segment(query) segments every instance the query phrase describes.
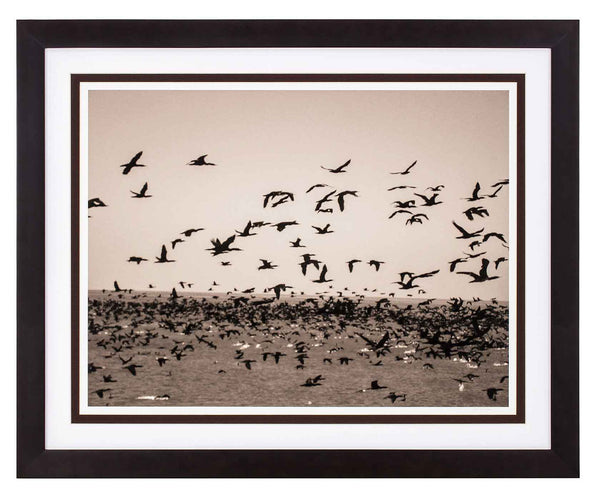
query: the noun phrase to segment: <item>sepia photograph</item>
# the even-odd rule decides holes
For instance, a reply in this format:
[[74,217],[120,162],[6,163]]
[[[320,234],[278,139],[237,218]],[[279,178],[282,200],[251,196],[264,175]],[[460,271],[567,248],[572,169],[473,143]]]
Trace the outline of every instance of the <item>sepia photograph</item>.
[[138,82],[129,86],[94,83],[82,92],[81,187],[88,209],[81,212],[81,254],[87,327],[79,335],[87,358],[87,378],[82,377],[88,407],[304,407],[388,407],[401,414],[405,408],[506,408],[515,406],[516,268],[516,118],[514,90],[501,83],[284,83],[192,84]]

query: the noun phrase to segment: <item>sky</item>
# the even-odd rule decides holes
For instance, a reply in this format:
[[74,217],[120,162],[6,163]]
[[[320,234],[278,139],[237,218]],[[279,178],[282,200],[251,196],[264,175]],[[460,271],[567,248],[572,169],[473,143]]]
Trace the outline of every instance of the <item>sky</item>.
[[[471,203],[466,201],[479,181],[484,195],[493,192],[491,185],[509,176],[508,91],[241,91],[199,90],[177,91],[95,90],[89,92],[89,198],[100,197],[109,207],[89,209],[89,289],[112,289],[115,279],[122,288],[171,290],[180,281],[192,283],[194,291],[246,289],[254,286],[258,291],[283,283],[310,294],[330,289],[363,292],[363,288],[404,296],[417,292],[401,290],[394,283],[403,271],[419,273],[440,269],[434,277],[416,281],[429,297],[454,297],[508,300],[508,263],[488,271],[500,278],[482,283],[469,283],[471,277],[450,272],[448,262],[470,251],[467,240],[459,240],[453,220],[470,231],[478,229],[503,233],[508,241],[508,186],[497,197]],[[271,226],[254,230],[257,236],[236,239],[233,245],[243,250],[213,257],[208,250],[211,238],[225,239],[250,221],[296,221],[300,224],[278,232]],[[333,202],[334,213],[315,213],[315,201],[331,190],[357,190],[359,198],[347,197],[343,213]],[[394,201],[416,199],[416,210],[430,217],[421,224],[406,225],[406,214],[389,219]],[[329,284],[312,283],[320,273],[310,268],[305,278],[299,269],[300,255],[307,252],[328,265]],[[263,209],[263,194],[277,190],[293,192],[296,201]],[[414,192],[431,194],[426,187],[445,184],[438,198],[443,204],[425,208]],[[490,261],[509,254],[494,237],[474,251],[485,250]],[[462,212],[473,205],[487,207],[490,216],[469,221]],[[120,166],[140,151],[144,151],[139,163],[147,165],[123,175]],[[204,153],[217,167],[193,167],[186,164]],[[480,257],[459,265],[457,271],[479,272]],[[164,243],[174,264],[154,264]],[[137,191],[148,181],[148,199],[132,199],[130,191]],[[346,173],[334,175],[320,167],[334,168],[352,159]],[[277,269],[257,271],[261,258],[278,265]],[[319,236],[312,227],[329,224],[334,233]],[[372,258],[385,262],[378,271],[364,263]],[[131,255],[150,259],[139,265],[126,261]],[[418,161],[408,175],[390,175]],[[351,274],[344,261],[362,259]],[[205,229],[187,238],[179,232],[200,227]],[[307,248],[291,248],[289,242],[299,237]],[[186,240],[171,251],[170,241],[180,237]],[[388,191],[388,187],[410,185],[418,188]],[[304,193],[318,182],[331,186]],[[220,261],[231,261],[231,266],[221,266]]]

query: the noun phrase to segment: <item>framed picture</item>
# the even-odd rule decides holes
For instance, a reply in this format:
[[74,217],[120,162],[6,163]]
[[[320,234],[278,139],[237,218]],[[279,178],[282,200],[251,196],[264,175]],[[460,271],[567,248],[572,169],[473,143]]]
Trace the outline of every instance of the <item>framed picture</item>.
[[578,23],[567,21],[24,21],[18,23],[19,258],[18,263],[18,471],[21,476],[578,476],[578,212]]

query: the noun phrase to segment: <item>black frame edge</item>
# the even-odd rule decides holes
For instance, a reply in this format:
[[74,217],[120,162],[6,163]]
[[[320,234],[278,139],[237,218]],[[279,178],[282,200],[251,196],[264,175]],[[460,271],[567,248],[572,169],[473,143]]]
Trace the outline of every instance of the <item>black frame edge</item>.
[[[236,477],[402,477],[579,477],[579,388],[578,384],[579,270],[578,156],[579,136],[579,21],[559,21],[370,21],[17,21],[17,363],[17,477],[164,477],[189,476]],[[129,47],[270,47],[274,46],[353,47],[524,47],[552,49],[552,199],[551,272],[553,283],[551,290],[552,366],[569,363],[569,368],[552,367],[551,450],[499,451],[335,451],[324,450],[230,451],[57,451],[45,449],[44,402],[44,341],[39,339],[44,327],[44,48],[77,46]]]

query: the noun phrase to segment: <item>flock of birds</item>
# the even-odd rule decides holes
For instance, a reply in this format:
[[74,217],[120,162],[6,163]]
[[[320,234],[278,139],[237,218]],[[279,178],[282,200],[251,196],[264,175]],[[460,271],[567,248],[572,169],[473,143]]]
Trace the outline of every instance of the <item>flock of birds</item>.
[[[470,277],[470,283],[481,283],[499,278],[498,274],[490,274],[492,261],[495,272],[508,258],[503,256],[490,261],[486,256],[485,246],[493,241],[508,249],[508,244],[504,234],[493,231],[465,228],[463,222],[451,221],[457,232],[457,239],[468,241],[468,247],[456,258],[448,262],[450,272]],[[430,210],[444,202],[439,198],[446,185],[428,186],[423,193],[413,192],[413,198],[404,198],[393,202],[394,210],[388,217],[406,216],[405,225],[422,224],[430,219]],[[223,238],[215,237],[210,240],[211,246],[206,249],[214,256],[221,256],[244,250],[234,244],[239,240],[258,235],[259,230],[269,227],[275,228],[278,233],[301,224],[296,220],[287,220],[276,222],[250,221],[243,228]],[[314,200],[316,213],[332,214],[337,207],[341,213],[346,209],[348,199],[360,196],[357,190],[338,190],[325,183],[316,183],[305,191],[306,196],[322,190],[328,190],[325,194]],[[503,179],[491,185],[489,194],[482,194],[481,183],[477,182],[470,196],[463,199],[467,207],[462,213],[467,223],[489,217],[489,208],[485,205],[486,201],[497,197],[509,180]],[[311,268],[319,274],[309,281],[320,284],[334,282],[328,275],[328,264],[317,259],[314,253],[307,252],[300,255],[299,266],[304,277]],[[173,252],[177,246],[205,228],[195,227],[182,231],[175,237],[162,245],[159,256],[155,257],[154,263],[161,264],[177,262],[169,252]],[[402,292],[417,289],[419,294],[427,293],[416,281],[439,274],[439,268],[419,274],[409,271],[400,272],[398,281],[393,282]],[[294,201],[296,197],[293,192],[278,190],[263,194],[262,208],[273,208]],[[139,162],[143,152],[139,152],[128,162],[120,166],[124,175],[128,175],[134,168],[149,167]],[[264,289],[264,292],[274,292],[276,299],[280,298],[282,292],[293,288],[284,282]],[[332,175],[347,173],[352,161],[348,160],[336,168],[320,167]],[[215,167],[216,163],[207,161],[207,155],[202,155],[187,164],[193,167]],[[331,222],[322,226],[312,225],[315,234],[324,236],[335,232]],[[133,199],[144,199],[153,198],[148,193],[149,185],[146,181],[139,191],[131,191]],[[279,266],[272,261],[260,258],[257,271],[274,270]],[[458,266],[473,260],[480,260],[479,270],[457,271]],[[398,191],[408,193],[417,188],[407,183],[389,187],[387,191]],[[418,165],[415,160],[405,170],[389,173],[407,178]],[[97,197],[88,200],[88,208],[108,207],[104,201]],[[386,261],[370,259],[363,261],[377,272]],[[129,257],[128,262],[139,265],[150,260],[136,254]],[[350,274],[357,264],[363,263],[362,259],[354,258],[345,262]],[[289,242],[292,249],[306,248],[299,236]],[[222,260],[220,264],[224,267],[232,266],[232,261]],[[194,283],[186,283],[189,289]],[[115,290],[120,290],[116,281]]]
[[[438,304],[429,299],[414,305],[401,306],[386,298],[378,299],[324,296],[276,302],[254,296],[234,295],[196,298],[188,297],[161,299],[154,295],[137,293],[130,298],[91,298],[89,304],[90,394],[99,401],[111,402],[118,382],[140,381],[140,377],[168,376],[174,384],[188,383],[190,399],[204,394],[210,406],[210,390],[221,393],[224,387],[220,385],[228,375],[245,385],[253,377],[243,377],[243,371],[251,375],[269,366],[278,369],[262,388],[293,390],[294,372],[311,372],[304,382],[295,384],[302,389],[329,386],[328,401],[335,403],[335,395],[340,393],[358,403],[405,403],[422,406],[423,399],[408,397],[409,393],[400,390],[405,379],[412,374],[434,375],[448,364],[458,376],[436,377],[437,385],[445,396],[452,391],[462,396],[466,388],[494,402],[505,388],[507,377],[508,311],[506,306],[495,301],[484,303],[476,299],[467,301],[457,298]],[[377,376],[361,388],[350,390],[346,383],[355,376],[360,382],[369,374]],[[171,400],[174,392],[162,391],[137,399]],[[347,376],[345,368],[351,365],[365,374]],[[373,394],[382,390],[388,395],[381,397],[362,397],[366,393]],[[192,369],[179,367],[187,360],[196,361]],[[154,379],[143,383],[143,389],[152,389]],[[231,392],[233,400],[243,392],[237,388]]]
[[[238,371],[254,371],[261,363],[294,370],[310,369],[311,375],[297,387],[313,389],[340,378],[340,370],[354,362],[369,368],[390,368],[394,365],[419,365],[419,370],[435,371],[435,359],[447,359],[469,369],[507,367],[507,362],[488,363],[497,351],[505,351],[508,344],[508,308],[494,299],[486,303],[477,298],[467,301],[456,298],[441,304],[429,299],[403,306],[390,300],[397,292],[378,292],[385,297],[375,300],[353,290],[350,297],[339,290],[334,297],[327,290],[310,297],[301,292],[295,294],[291,285],[280,283],[257,292],[255,287],[230,291],[210,298],[178,295],[176,286],[189,291],[194,283],[183,281],[175,282],[168,299],[152,293],[137,293],[124,298],[132,290],[122,289],[116,280],[108,298],[89,298],[89,332],[95,360],[88,362],[88,373],[97,380],[90,383],[90,394],[103,401],[111,401],[116,382],[137,378],[150,368],[158,368],[170,377],[178,373],[174,367],[202,350],[204,355],[211,354],[216,375],[228,375],[233,365]],[[466,227],[469,223],[489,216],[488,199],[496,199],[509,180],[503,179],[490,186],[490,193],[484,195],[478,181],[470,196],[465,198],[464,221],[452,221],[458,238],[468,242],[462,254],[448,263],[450,272],[470,277],[470,283],[482,283],[499,278],[498,274],[490,274],[492,264],[496,272],[507,257],[499,257],[492,261],[485,257],[487,244],[496,243],[508,250],[508,243],[503,233]],[[440,184],[409,194],[417,187],[404,183],[387,189],[406,195],[394,203],[389,219],[404,217],[406,226],[425,223],[440,204],[445,186]],[[233,265],[225,256],[243,250],[237,243],[246,238],[256,236],[264,229],[273,228],[280,233],[301,224],[295,219],[272,222],[250,220],[240,229],[223,237],[212,238],[207,249],[225,267]],[[344,211],[360,193],[356,190],[340,190],[325,183],[315,183],[303,193],[313,199],[316,213],[327,214]],[[309,250],[299,255],[299,270],[302,276],[319,285],[333,282],[326,263]],[[422,273],[402,271],[394,283],[403,297],[426,294],[421,283],[441,272],[438,268]],[[458,384],[458,392],[465,392],[465,385],[477,385],[488,400],[495,402],[503,390],[506,374],[494,385],[480,385],[482,374],[469,373],[450,380]],[[191,227],[162,244],[159,255],[154,257],[154,264],[173,264],[176,247],[203,231],[203,227]],[[412,401],[400,388],[386,385],[391,379],[374,378],[355,394],[384,390],[387,395],[381,399],[393,403]],[[276,190],[263,194],[262,207],[272,209],[297,200],[295,192]],[[348,272],[352,274],[357,264],[365,264],[377,272],[392,261],[353,258],[345,262]],[[121,167],[124,175],[148,166],[139,162],[142,156],[141,151]],[[257,271],[277,271],[279,264],[267,258],[257,260]],[[335,232],[334,221],[312,227],[316,235],[325,236]],[[322,168],[332,175],[348,173],[351,164],[349,160],[337,167]],[[132,199],[150,199],[148,181],[137,191],[131,191]],[[187,163],[192,167],[217,167],[203,155]],[[389,174],[409,178],[419,164],[415,160],[406,169]],[[479,271],[457,271],[458,267],[472,260],[480,261]],[[138,266],[151,260],[135,253],[127,261]],[[88,201],[89,209],[109,206],[97,196]],[[291,250],[306,248],[300,236],[288,242]],[[171,391],[143,398],[171,400]],[[303,295],[301,299],[280,299],[289,289],[291,298]],[[213,280],[211,291],[220,284]],[[258,297],[271,292],[273,297]]]

